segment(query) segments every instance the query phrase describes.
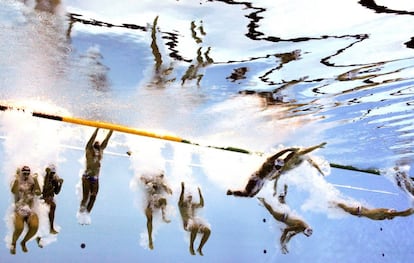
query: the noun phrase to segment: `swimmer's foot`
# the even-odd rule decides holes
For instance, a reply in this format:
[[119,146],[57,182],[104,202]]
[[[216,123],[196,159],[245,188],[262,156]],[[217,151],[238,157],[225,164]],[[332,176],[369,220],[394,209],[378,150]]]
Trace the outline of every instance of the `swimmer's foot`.
[[37,237],[36,240],[37,243],[40,248],[43,248],[43,245],[41,243],[41,238],[39,237]]
[[19,244],[21,244],[22,251],[26,253],[28,252],[28,250],[26,246],[26,242],[23,241]]
[[16,245],[14,244],[12,244],[10,248],[10,253],[13,255],[17,254],[16,253]]
[[86,207],[82,205],[80,208],[79,212],[82,213],[86,212]]
[[50,234],[58,234],[58,230],[57,232],[53,227],[51,230],[50,228]]
[[203,252],[202,254],[202,249],[200,248],[198,248],[197,251],[201,256],[204,256]]
[[190,254],[192,255],[196,255],[196,254],[193,247],[190,247]]
[[229,191],[228,189],[226,194],[228,195],[232,195],[234,193],[230,190]]

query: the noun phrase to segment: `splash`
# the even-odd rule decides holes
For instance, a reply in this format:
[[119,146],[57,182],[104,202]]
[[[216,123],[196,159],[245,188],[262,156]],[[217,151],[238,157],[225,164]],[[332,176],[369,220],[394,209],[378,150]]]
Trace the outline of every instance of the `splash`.
[[[4,162],[2,165],[3,173],[7,175],[4,178],[6,185],[11,186],[17,168],[27,165],[31,168],[32,174],[38,174],[38,181],[41,188],[43,184],[43,175],[44,169],[48,164],[53,163],[57,165],[62,161],[62,149],[58,146],[65,140],[67,133],[64,132],[60,133],[63,126],[53,122],[32,118],[30,114],[26,112],[16,111],[10,111],[0,116],[0,120],[2,124],[1,131],[4,135]],[[34,210],[39,215],[39,235],[46,236],[44,229],[49,229],[48,212],[49,208],[44,204],[42,200],[35,198]],[[5,239],[8,247],[11,241],[11,236],[14,228],[13,224],[14,212],[14,204],[11,203],[6,213],[5,218],[8,230],[7,235]],[[55,241],[57,239],[52,238],[45,240],[45,245]],[[44,104],[44,107],[52,108],[59,110],[56,106]]]

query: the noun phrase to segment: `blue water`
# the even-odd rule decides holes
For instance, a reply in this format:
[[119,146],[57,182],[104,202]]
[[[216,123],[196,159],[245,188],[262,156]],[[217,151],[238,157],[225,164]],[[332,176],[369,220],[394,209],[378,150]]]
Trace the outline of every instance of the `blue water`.
[[[209,262],[306,262],[310,259],[316,262],[357,262],[362,261],[409,262],[414,255],[410,248],[412,217],[376,221],[351,216],[329,206],[329,200],[344,200],[370,207],[386,207],[403,210],[412,205],[411,196],[401,190],[385,172],[398,165],[409,169],[413,161],[413,37],[411,28],[414,5],[405,1],[271,1],[140,1],[64,1],[54,8],[52,4],[60,1],[29,1],[3,0],[0,4],[0,92],[0,104],[25,109],[27,113],[11,111],[0,112],[2,174],[0,211],[4,211],[4,223],[0,230],[4,241],[0,254],[8,262],[100,261]],[[379,175],[333,168],[324,179],[308,166],[303,166],[281,178],[280,185],[289,184],[287,200],[288,208],[312,226],[315,232],[310,238],[298,233],[288,244],[289,254],[281,254],[279,240],[283,224],[275,221],[256,199],[237,198],[224,195],[227,189],[242,187],[264,157],[256,154],[248,155],[208,148],[203,146],[234,147],[268,155],[281,147],[314,145],[326,140],[327,145],[312,155],[320,161],[353,166],[362,169],[375,168],[383,172]],[[57,196],[56,222],[61,231],[41,250],[33,240],[28,243],[29,252],[24,254],[18,246],[16,256],[9,255],[11,197],[9,186],[16,167],[27,164],[40,174],[49,162],[57,163],[59,175],[65,179],[62,193]],[[84,147],[94,128],[31,117],[31,111],[112,123],[156,132],[173,134],[200,146],[181,144],[116,132],[110,142],[102,164],[100,190],[89,227],[78,225],[76,214],[79,205],[77,186],[84,163]],[[143,192],[134,182],[144,170],[155,167],[163,169],[174,194],[168,200],[172,221],[169,225],[155,220],[154,251],[148,250],[146,240],[146,219],[142,208]],[[194,194],[200,186],[206,203],[201,215],[211,224],[212,234],[204,249],[204,256],[191,256],[188,251],[188,233],[183,230],[177,204],[182,180]],[[277,205],[269,184],[258,194]],[[48,224],[41,218],[41,227]]]

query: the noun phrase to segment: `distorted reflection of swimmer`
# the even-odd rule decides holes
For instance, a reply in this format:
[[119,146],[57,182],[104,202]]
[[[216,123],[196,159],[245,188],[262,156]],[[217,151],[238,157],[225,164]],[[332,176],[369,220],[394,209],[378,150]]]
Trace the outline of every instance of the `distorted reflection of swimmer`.
[[146,191],[147,205],[145,209],[145,213],[147,220],[147,229],[149,241],[149,248],[154,249],[152,233],[153,227],[153,213],[157,210],[161,210],[163,222],[169,223],[170,221],[166,216],[167,199],[165,193],[171,195],[172,191],[170,187],[166,183],[164,179],[164,174],[162,171],[160,174],[153,176],[142,176],[141,180],[145,186]]
[[195,255],[194,243],[198,233],[202,235],[197,251],[202,257],[203,255],[202,250],[205,244],[208,240],[211,234],[211,230],[209,224],[203,219],[197,216],[196,211],[200,208],[204,207],[204,200],[200,188],[198,188],[199,198],[199,203],[192,202],[192,195],[190,194],[185,195],[185,186],[183,181],[181,184],[181,192],[178,204],[180,213],[182,218],[184,230],[190,232],[190,241],[189,250],[191,255]]
[[41,194],[41,190],[37,179],[37,175],[32,175],[29,167],[24,165],[21,169],[17,169],[16,175],[11,187],[11,191],[14,195],[14,230],[10,250],[11,255],[16,253],[16,244],[17,240],[23,231],[26,223],[28,228],[27,232],[20,244],[23,252],[29,252],[26,246],[26,242],[28,241],[37,233],[39,225],[39,219],[37,213],[33,209],[35,195],[40,196]]

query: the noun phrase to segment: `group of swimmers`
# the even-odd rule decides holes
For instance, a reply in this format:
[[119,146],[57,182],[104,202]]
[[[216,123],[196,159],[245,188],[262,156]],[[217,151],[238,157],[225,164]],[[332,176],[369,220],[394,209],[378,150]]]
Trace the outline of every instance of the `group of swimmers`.
[[[204,207],[204,199],[200,188],[198,188],[199,202],[194,202],[193,199],[192,194],[185,193],[185,183],[181,181],[181,191],[178,203],[179,209],[183,224],[183,229],[190,233],[190,239],[189,250],[191,255],[195,255],[194,243],[198,233],[202,236],[197,251],[200,255],[204,255],[202,249],[209,238],[211,233],[211,230],[209,224],[197,214],[197,210]],[[166,213],[167,203],[167,198],[166,194],[171,195],[173,190],[166,184],[164,177],[164,173],[160,173],[152,176],[142,176],[141,180],[145,187],[147,196],[147,204],[145,209],[145,213],[147,218],[147,228],[149,241],[148,245],[150,249],[154,248],[152,235],[153,223],[153,214],[156,210],[160,210],[162,215],[162,220],[167,223],[171,222],[167,217]]]
[[[22,241],[20,243],[23,251],[27,252],[26,242],[36,235],[39,225],[39,218],[37,214],[34,210],[34,196],[40,196],[49,207],[49,211],[48,218],[49,218],[50,234],[58,234],[54,226],[54,221],[56,205],[54,198],[54,196],[60,192],[64,180],[56,174],[56,170],[55,165],[51,164],[46,167],[42,191],[36,174],[32,174],[30,167],[27,166],[17,169],[15,177],[12,183],[11,191],[14,196],[14,230],[12,235],[12,239],[10,247],[10,254],[16,254],[16,244],[17,240],[23,231],[25,223],[28,225],[28,230]],[[38,244],[41,248],[41,238],[37,237]]]
[[[39,224],[39,218],[33,210],[34,197],[42,195],[42,199],[49,207],[50,234],[57,234],[54,224],[54,217],[56,206],[54,199],[54,195],[59,193],[64,181],[56,173],[56,167],[52,164],[45,168],[43,187],[42,190],[37,179],[37,174],[32,174],[28,165],[18,169],[11,190],[14,195],[14,230],[10,250],[11,255],[16,253],[16,243],[24,228],[24,224],[28,224],[28,231],[20,244],[23,251],[27,252],[26,242],[36,235]],[[295,147],[284,149],[267,158],[260,168],[251,175],[244,189],[238,190],[227,190],[227,195],[233,195],[239,197],[255,197],[263,187],[266,181],[274,181],[274,192],[273,196],[277,196],[277,184],[279,177],[297,167],[305,161],[309,162],[319,173],[324,174],[321,168],[307,154],[326,145],[326,142],[307,148]],[[103,153],[113,132],[109,131],[102,143],[96,140],[98,129],[97,127],[85,147],[86,167],[82,177],[82,198],[79,209],[79,213],[90,213],[94,205],[99,188],[99,175]],[[199,203],[194,203],[190,194],[185,197],[185,183],[182,182],[178,206],[182,218],[184,230],[190,232],[190,243],[189,250],[191,254],[195,256],[194,243],[197,234],[201,234],[201,239],[197,252],[203,256],[202,249],[209,238],[211,231],[209,224],[197,215],[196,211],[204,206],[204,200],[200,188],[198,188],[199,196]],[[141,181],[146,188],[147,202],[145,213],[147,219],[148,245],[150,249],[154,248],[152,234],[154,210],[161,210],[163,222],[169,223],[166,213],[167,201],[166,194],[171,195],[173,190],[165,183],[163,171],[159,174],[142,176]],[[280,244],[283,253],[288,253],[287,244],[292,237],[301,232],[308,237],[312,235],[313,229],[304,221],[292,215],[276,210],[262,197],[258,197],[259,201],[276,220],[286,225],[280,238]],[[349,206],[343,203],[336,202],[334,205],[355,216],[364,217],[374,220],[392,219],[397,216],[408,216],[414,213],[414,209],[410,208],[403,211],[397,211],[393,209],[381,208],[370,209],[360,206]],[[407,177],[399,176],[397,182],[408,191],[414,189]],[[287,185],[285,185],[284,192],[279,194],[278,199],[280,203],[284,203],[287,192]],[[40,247],[40,236],[37,240]]]
[[[251,175],[248,182],[243,190],[228,190],[226,195],[231,195],[243,197],[254,197],[263,187],[266,181],[274,181],[274,191],[273,196],[277,195],[277,182],[281,175],[297,167],[305,161],[309,162],[313,167],[317,169],[320,174],[324,175],[322,170],[307,154],[327,144],[325,142],[318,145],[303,149],[299,148],[291,148],[285,149],[269,157],[258,170]],[[282,253],[288,253],[287,244],[292,237],[301,232],[308,237],[312,235],[313,230],[305,221],[287,213],[275,209],[262,197],[258,197],[259,202],[263,205],[276,221],[282,222],[286,225],[280,238],[280,242]],[[396,211],[395,209],[383,208],[377,208],[371,209],[361,206],[350,206],[340,202],[332,202],[333,206],[337,207],[352,215],[360,217],[365,217],[374,220],[379,220],[392,219],[398,216],[411,216],[414,212],[414,208],[409,208],[402,211]],[[396,168],[397,173],[396,178],[397,184],[406,191],[414,194],[414,187],[411,181],[404,172],[400,171]],[[285,185],[283,193],[279,194],[278,199],[279,203],[285,204],[285,200],[287,192],[287,185]]]

